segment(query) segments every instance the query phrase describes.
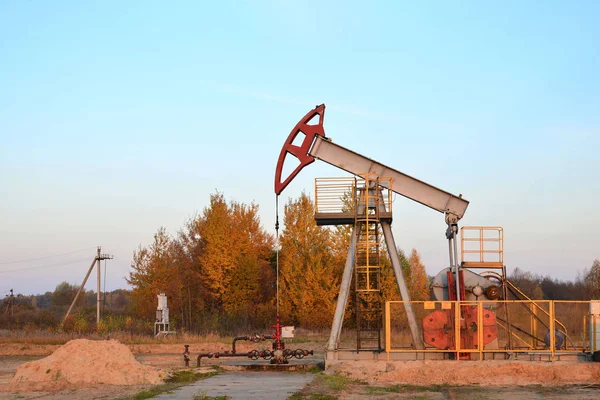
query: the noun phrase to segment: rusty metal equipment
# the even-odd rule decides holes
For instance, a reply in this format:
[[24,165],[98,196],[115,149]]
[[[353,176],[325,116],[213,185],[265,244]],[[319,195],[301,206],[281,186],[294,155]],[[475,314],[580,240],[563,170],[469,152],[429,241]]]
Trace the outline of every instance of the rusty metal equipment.
[[[474,305],[460,305],[460,317],[457,322],[454,312],[449,308],[445,310],[436,310],[424,317],[422,322],[424,342],[428,345],[441,350],[456,350],[456,331],[452,328],[459,325],[460,348],[479,348],[479,329],[483,329],[483,345],[488,345],[496,339],[498,334],[498,327],[496,321],[496,314],[490,309],[485,310],[482,323],[478,320]],[[497,300],[500,290],[493,282],[466,269],[459,270],[459,286],[457,291],[457,283],[452,272],[447,268],[439,273],[434,279],[433,284],[434,294],[438,300],[454,301],[458,300],[463,301],[472,300],[468,297],[484,300]],[[462,359],[470,359],[470,353],[459,353],[458,357]],[[458,291],[460,298],[455,297]]]
[[[270,363],[279,365],[288,364],[291,358],[301,359],[307,356],[315,354],[312,350],[294,349],[285,349],[285,343],[282,339],[282,326],[280,322],[280,317],[278,313],[276,319],[276,324],[272,326],[275,330],[275,335],[263,335],[255,334],[235,337],[233,341],[231,351],[202,353],[197,356],[197,367],[200,367],[202,358],[216,359],[221,358],[244,357],[254,360],[261,358],[265,360],[270,360]],[[268,340],[273,340],[272,345],[272,350],[253,350],[243,353],[236,352],[236,342],[240,340],[246,340],[255,343]],[[185,345],[185,350],[183,354],[185,366],[189,366],[189,345]]]

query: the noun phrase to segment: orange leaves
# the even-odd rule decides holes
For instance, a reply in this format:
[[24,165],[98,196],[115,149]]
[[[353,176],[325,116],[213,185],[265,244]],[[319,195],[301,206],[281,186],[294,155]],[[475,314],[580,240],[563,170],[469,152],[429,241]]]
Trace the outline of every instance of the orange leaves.
[[[153,315],[156,307],[156,295],[162,292],[166,292],[169,296],[178,291],[178,280],[169,278],[175,268],[173,264],[172,246],[173,241],[162,226],[154,236],[154,241],[149,247],[145,248],[140,247],[134,253],[129,276],[126,281],[132,286],[132,293],[131,297],[133,310],[137,315],[142,316],[150,314]],[[168,301],[172,302],[176,299],[172,298]]]
[[417,250],[413,248],[409,257],[408,262],[410,269],[410,280],[409,291],[412,301],[422,301],[429,300],[430,296],[429,280],[426,273],[424,264],[422,263],[420,255]]
[[[214,193],[202,213],[189,220],[173,238],[162,227],[158,230],[151,245],[139,248],[134,253],[128,282],[132,287],[132,310],[140,317],[153,321],[156,307],[156,293],[165,292],[169,299],[170,315],[177,328],[185,327],[190,330],[242,329],[259,324],[268,324],[274,319],[275,284],[274,239],[261,225],[258,205],[227,201],[222,193]],[[326,228],[317,226],[314,219],[314,204],[304,192],[299,198],[289,200],[284,208],[283,228],[280,239],[280,279],[281,311],[284,322],[298,324],[308,328],[329,328],[332,321],[349,244],[351,227]],[[419,254],[413,250],[410,257],[400,256],[409,287],[414,299],[425,299],[427,280]],[[382,284],[385,298],[395,298],[398,289],[388,260],[382,271]]]
[[253,203],[249,205],[235,202],[228,203],[221,192],[211,195],[209,204],[200,215],[190,219],[173,240],[162,227],[155,236],[153,244],[147,247],[140,247],[135,253],[128,281],[133,288],[132,295],[134,310],[140,317],[153,318],[157,294],[164,291],[168,295],[172,318],[189,328],[198,327],[200,318],[205,321],[207,316],[219,316],[223,311],[231,316],[254,311],[259,304],[272,302],[274,280],[270,261],[273,249],[273,237],[265,231],[261,225],[257,205]]
[[322,328],[330,326],[335,306],[335,299],[338,293],[341,275],[333,257],[331,232],[326,228],[317,226],[314,220],[314,206],[309,197],[304,193],[296,200],[291,200],[286,204],[284,214],[284,228],[281,238],[280,275],[282,279],[281,286],[281,307],[287,318],[306,327]]
[[210,206],[205,209],[198,222],[198,232],[204,245],[203,252],[199,255],[198,259],[200,266],[200,272],[204,283],[209,292],[219,304],[230,282],[231,276],[231,271],[235,268],[236,255],[234,252],[234,241],[231,211],[222,194],[218,194],[211,195]]

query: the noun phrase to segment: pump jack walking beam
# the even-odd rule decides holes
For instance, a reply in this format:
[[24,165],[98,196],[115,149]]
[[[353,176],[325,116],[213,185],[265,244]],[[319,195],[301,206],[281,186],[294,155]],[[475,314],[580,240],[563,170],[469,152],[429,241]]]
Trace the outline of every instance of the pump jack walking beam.
[[[457,196],[424,182],[332,142],[325,137],[323,122],[325,107],[323,103],[307,114],[293,129],[280,153],[275,178],[275,193],[279,195],[298,173],[306,166],[318,159],[358,176],[367,173],[374,173],[379,177],[387,177],[391,178],[392,187],[390,189],[396,193],[443,213],[452,215],[451,219],[456,222],[462,218],[469,203],[461,195]],[[285,160],[290,154],[296,157],[300,163],[292,173],[282,181],[282,171]],[[305,138],[300,146],[292,145],[298,134],[304,134]],[[318,116],[319,120],[317,124],[308,124]]]

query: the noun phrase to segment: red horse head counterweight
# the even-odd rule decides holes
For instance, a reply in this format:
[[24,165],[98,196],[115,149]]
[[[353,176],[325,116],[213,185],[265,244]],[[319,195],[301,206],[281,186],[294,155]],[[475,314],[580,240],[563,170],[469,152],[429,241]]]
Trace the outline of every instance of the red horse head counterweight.
[[[314,157],[310,156],[308,153],[317,135],[325,137],[323,125],[325,108],[325,104],[321,104],[310,111],[303,117],[293,129],[289,135],[280,153],[276,169],[274,189],[278,196],[285,188],[304,167],[315,161]],[[286,157],[289,153],[297,158],[300,163],[285,180],[282,181],[282,172]],[[305,137],[300,147],[293,144],[297,136],[302,133]],[[318,123],[309,124],[318,115]]]

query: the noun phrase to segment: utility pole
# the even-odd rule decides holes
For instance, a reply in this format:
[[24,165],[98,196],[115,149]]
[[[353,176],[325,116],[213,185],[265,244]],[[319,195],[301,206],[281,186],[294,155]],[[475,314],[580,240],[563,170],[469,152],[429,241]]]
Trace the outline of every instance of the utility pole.
[[101,249],[100,245],[97,249],[97,258],[96,256],[97,264],[97,323],[101,322],[100,321],[101,297],[101,261],[108,259],[113,259],[113,255],[103,254],[101,253]]
[[12,288],[10,290],[10,295],[7,295],[7,306],[4,314],[6,315],[10,309],[11,316],[15,315],[14,314],[14,292]]
[[100,310],[101,294],[100,296],[101,288],[101,248],[99,245],[97,248],[97,254],[96,258],[97,262],[97,323],[101,322],[100,321]]
[[98,268],[97,277],[97,324],[100,320],[100,295],[101,281],[100,264],[101,260],[113,259],[113,255],[103,254],[101,252],[101,248],[99,245],[97,249],[97,254],[94,258],[82,283],[77,293],[66,314],[61,323],[61,328],[72,310],[80,294],[83,290],[88,279],[94,267],[97,263],[97,270]]

